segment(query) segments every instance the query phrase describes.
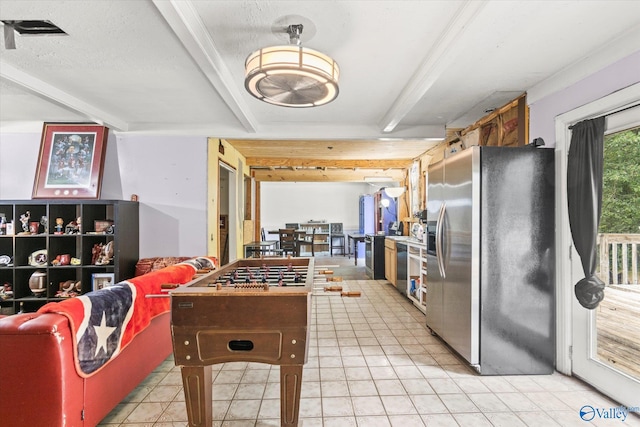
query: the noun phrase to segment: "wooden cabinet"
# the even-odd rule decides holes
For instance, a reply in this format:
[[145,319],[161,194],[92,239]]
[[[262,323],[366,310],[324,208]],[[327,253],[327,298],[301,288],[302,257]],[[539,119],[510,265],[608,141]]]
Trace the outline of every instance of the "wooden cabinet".
[[[56,296],[62,283],[73,284],[82,294],[92,290],[92,280],[95,274],[102,274],[106,280],[112,273],[114,283],[133,277],[139,256],[139,206],[137,202],[100,200],[44,200],[0,201],[0,217],[5,216],[7,224],[13,224],[13,235],[7,235],[5,227],[0,239],[0,279],[0,285],[11,284],[13,294],[3,293],[0,304],[3,313],[10,314],[20,311],[32,312],[48,302],[63,299]],[[93,254],[101,244],[112,248],[113,256],[108,262],[95,263]],[[23,233],[21,218],[28,211],[34,232]],[[30,287],[30,280],[35,272],[38,279],[46,289],[34,293]],[[75,262],[53,262],[61,255],[67,256]],[[62,219],[62,231],[56,227],[56,218]],[[80,226],[76,229],[66,226],[79,220]],[[106,231],[101,229],[110,225]]]
[[392,284],[397,287],[397,262],[396,245],[396,241],[392,239],[386,238],[385,241],[385,278]]

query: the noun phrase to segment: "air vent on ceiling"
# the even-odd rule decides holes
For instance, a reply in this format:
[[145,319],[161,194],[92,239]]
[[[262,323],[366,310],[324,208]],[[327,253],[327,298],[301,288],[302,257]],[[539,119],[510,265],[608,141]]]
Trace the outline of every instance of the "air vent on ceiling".
[[63,30],[48,20],[1,20],[4,24],[4,33],[5,49],[15,49],[15,31],[22,35],[31,35],[35,36],[48,35],[68,35]]
[[21,35],[37,35],[60,34],[66,34],[64,31],[50,21],[46,20],[1,20],[5,25],[11,27]]

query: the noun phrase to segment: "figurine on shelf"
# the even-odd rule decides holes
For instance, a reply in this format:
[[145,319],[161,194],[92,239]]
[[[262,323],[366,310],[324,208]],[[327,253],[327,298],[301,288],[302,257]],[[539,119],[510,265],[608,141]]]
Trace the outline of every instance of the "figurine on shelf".
[[93,248],[92,249],[92,259],[91,263],[92,265],[96,265],[102,251],[103,246],[102,242],[98,244],[94,244]]
[[57,219],[56,217],[56,224],[54,234],[59,235],[63,234],[64,225],[64,221],[63,218],[58,217]]
[[30,234],[29,226],[30,218],[30,211],[27,211],[19,217],[22,224],[22,229],[24,234]]
[[73,220],[68,224],[67,223],[65,230],[65,234],[79,234],[80,232],[80,227],[77,221]]
[[95,261],[95,265],[106,265],[110,264],[114,254],[113,247],[113,240],[102,246],[101,251],[96,262]]
[[67,280],[59,283],[59,289],[54,296],[57,298],[70,298],[78,296],[81,292],[81,281],[76,282],[72,280]]
[[12,284],[8,282],[5,282],[0,290],[0,299],[4,300],[9,299],[13,297],[13,293]]

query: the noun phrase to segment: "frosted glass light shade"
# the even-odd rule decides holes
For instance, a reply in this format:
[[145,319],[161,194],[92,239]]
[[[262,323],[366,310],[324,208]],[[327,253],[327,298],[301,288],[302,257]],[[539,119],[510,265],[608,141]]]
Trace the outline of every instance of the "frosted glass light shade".
[[291,107],[310,107],[323,105],[332,101],[337,97],[339,90],[338,86],[339,70],[338,65],[333,59],[318,51],[297,45],[285,45],[262,48],[249,55],[245,63],[245,87],[249,93],[258,99],[275,105]]
[[388,197],[396,198],[400,196],[406,191],[406,187],[386,187],[384,190]]

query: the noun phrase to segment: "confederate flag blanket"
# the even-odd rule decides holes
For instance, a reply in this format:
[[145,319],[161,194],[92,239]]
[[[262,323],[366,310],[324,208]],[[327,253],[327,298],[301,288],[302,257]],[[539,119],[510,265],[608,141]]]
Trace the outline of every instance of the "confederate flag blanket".
[[39,309],[38,313],[56,313],[66,316],[69,320],[74,339],[76,370],[81,377],[88,377],[100,370],[103,366],[120,353],[132,340],[140,332],[149,324],[152,318],[170,310],[170,298],[147,298],[147,295],[161,295],[161,285],[166,283],[181,284],[189,282],[197,270],[205,268],[215,268],[215,259],[202,257],[191,260],[121,282],[112,286],[59,302],[48,303]]

